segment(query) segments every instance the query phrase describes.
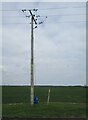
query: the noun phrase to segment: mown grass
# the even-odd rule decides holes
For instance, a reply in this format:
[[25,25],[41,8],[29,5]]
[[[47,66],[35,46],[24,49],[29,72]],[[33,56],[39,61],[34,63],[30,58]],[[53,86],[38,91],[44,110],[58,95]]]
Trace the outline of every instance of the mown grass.
[[[84,87],[50,87],[52,86],[46,87],[43,86],[39,87],[40,86],[35,87],[35,97],[36,95],[39,99],[39,104],[35,105],[32,108],[30,105],[30,87],[26,86],[13,86],[15,87],[11,86],[7,87],[5,85],[2,89],[2,97],[3,105],[2,107],[3,117],[20,117],[18,118],[32,117],[51,118],[56,117],[54,118],[61,117],[71,117],[69,118],[78,117],[86,117],[86,88]],[[49,87],[51,89],[50,102],[47,106],[47,96]]]
[[48,105],[45,103],[41,103],[37,105],[35,105],[32,107],[31,108],[30,104],[23,103],[23,104],[18,103],[16,104],[4,104],[3,107],[3,116],[6,117],[18,117],[20,118],[25,117],[23,118],[28,117],[36,117],[47,118],[51,117],[49,118],[56,117],[54,118],[61,117],[86,117],[85,104],[83,103],[79,103],[75,104],[71,103],[49,103]]

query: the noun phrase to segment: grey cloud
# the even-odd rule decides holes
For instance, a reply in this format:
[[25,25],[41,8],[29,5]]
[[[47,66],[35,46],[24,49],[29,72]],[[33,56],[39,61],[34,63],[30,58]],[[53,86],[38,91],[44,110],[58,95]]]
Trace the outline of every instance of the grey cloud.
[[[51,20],[54,22],[51,24],[46,24],[39,26],[38,25],[38,29],[35,29],[34,33],[35,33],[34,37],[35,55],[35,66],[34,64],[35,72],[35,84],[41,84],[46,85],[44,84],[57,85],[72,85],[79,84],[83,85],[86,81],[85,77],[86,67],[86,61],[85,54],[86,48],[85,44],[86,40],[85,33],[85,27],[84,23],[72,24],[74,23],[68,24],[57,24],[55,20]],[[4,23],[3,30],[3,64],[4,64],[6,68],[6,72],[3,73],[3,84],[30,84],[30,25],[5,25]],[[64,7],[66,3],[53,3],[44,3],[46,4],[39,3],[33,6],[38,6],[40,9],[42,5],[48,5],[46,6],[48,9],[48,6],[54,8],[63,5]],[[18,7],[16,8],[21,8],[22,6],[26,6],[26,3],[18,3],[20,4],[14,5]],[[52,13],[46,12],[47,14],[51,14]],[[13,22],[17,22],[17,20],[15,21],[10,21]],[[69,10],[67,10],[66,12],[67,14]],[[60,18],[61,21],[64,18]],[[70,3],[70,5],[74,5],[73,4]],[[18,22],[24,22],[22,21],[24,20],[20,21]],[[27,7],[29,6],[27,3]],[[69,6],[69,4],[66,4],[67,5]],[[76,11],[79,12],[79,11],[80,10]],[[79,18],[76,19],[79,20]],[[9,2],[8,5],[9,7]]]

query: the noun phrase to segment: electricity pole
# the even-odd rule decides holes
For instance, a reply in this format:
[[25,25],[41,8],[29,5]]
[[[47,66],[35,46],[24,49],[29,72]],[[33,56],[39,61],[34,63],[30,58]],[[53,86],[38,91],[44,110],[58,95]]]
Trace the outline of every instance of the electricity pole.
[[34,103],[34,52],[33,49],[34,51],[33,47],[34,49],[33,41],[34,43],[33,34],[33,17],[31,17],[31,86],[30,97],[31,105],[35,104]]
[[[30,11],[30,15],[29,16],[25,16],[29,18],[30,16],[31,18],[31,76],[30,74],[31,84],[30,94],[30,98],[31,106],[35,105],[34,104],[34,43],[33,30],[38,27],[36,26],[35,27],[33,26],[35,22],[35,26],[36,24],[37,26],[37,21],[36,23],[37,19],[35,19],[35,15],[31,12],[33,11],[31,10],[23,9],[22,12],[28,11],[29,13]],[[33,9],[34,12],[35,10],[35,12],[39,9]],[[37,15],[36,18],[40,17],[40,15]],[[41,24],[45,21],[41,22],[38,23]],[[47,17],[46,16],[46,18],[47,18]]]
[[[29,16],[25,16],[29,18],[30,16],[31,18],[31,71],[30,78],[31,82],[30,91],[30,101],[32,107],[34,104],[34,40],[33,33],[34,28],[38,28],[36,27],[38,26],[35,27],[33,28],[34,23],[37,25],[36,19],[37,20],[36,18],[35,20],[35,15],[33,15],[32,10],[23,9],[22,12],[28,11],[29,13],[30,11],[30,15]],[[34,11],[37,11],[37,9],[34,9]]]
[[33,106],[34,102],[34,42],[33,31],[34,27],[33,29],[33,23],[34,21],[36,25],[37,24],[33,14],[32,13],[30,9],[29,11],[31,15],[31,84],[30,97],[31,106]]

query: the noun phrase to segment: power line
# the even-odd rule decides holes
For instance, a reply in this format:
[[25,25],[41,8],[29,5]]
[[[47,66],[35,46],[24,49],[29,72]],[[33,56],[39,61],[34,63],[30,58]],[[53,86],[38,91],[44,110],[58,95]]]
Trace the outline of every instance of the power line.
[[[88,22],[88,21],[61,21],[59,22],[43,22],[46,24],[59,23],[84,23]],[[0,23],[1,24],[30,24],[28,23]]]
[[[61,14],[63,15],[60,14],[58,15],[47,15],[47,17],[60,16],[74,16],[83,15],[87,15],[85,14]],[[41,15],[41,17],[42,17],[42,16]]]
[[49,10],[58,9],[62,9],[75,8],[85,8],[87,6],[76,6],[72,7],[63,7],[55,8],[51,8],[39,9],[40,10]]
[[79,17],[86,16],[88,15],[88,14],[82,13],[66,13],[68,14],[64,14],[52,15],[47,15],[47,17],[54,17],[52,16],[57,17],[70,17],[74,16],[78,17],[81,16]]
[[[88,15],[88,14],[61,14],[63,15],[60,14],[58,15],[46,15],[47,17],[60,16],[77,16],[84,15]],[[4,18],[2,17],[8,17],[6,18],[11,17],[16,18],[14,17],[19,18],[23,18],[25,16],[0,16],[0,17]],[[45,17],[45,15],[41,16],[39,17]]]
[[[79,8],[86,8],[86,6],[75,6],[71,7],[64,7],[52,8],[46,8],[40,9],[36,8],[36,9],[41,10],[50,10],[63,9],[67,9],[71,8],[69,9],[73,8],[71,9],[76,8],[74,9]],[[6,12],[11,11],[21,11],[23,9],[13,9],[3,10],[4,9],[0,10],[1,11],[8,11]],[[30,10],[34,10],[33,8],[29,8],[31,9]],[[27,10],[29,10],[30,9],[26,9]]]

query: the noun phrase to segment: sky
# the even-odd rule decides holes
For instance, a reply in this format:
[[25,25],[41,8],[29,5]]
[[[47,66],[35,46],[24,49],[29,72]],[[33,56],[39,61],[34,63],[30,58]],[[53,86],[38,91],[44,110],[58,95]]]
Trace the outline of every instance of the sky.
[[[14,3],[8,2],[3,2],[2,5],[2,10],[1,12],[0,10],[0,15],[2,19],[2,24],[0,22],[0,30],[2,25],[2,28],[2,59],[2,63],[0,66],[0,70],[2,70],[2,84],[5,85],[30,85],[30,67],[31,39],[31,33],[30,18],[26,18],[26,15],[29,15],[29,11],[24,13],[21,10],[26,8],[27,9],[39,8],[37,12],[32,12],[36,15],[38,15],[42,16],[38,19],[38,23],[44,21],[44,23],[42,24],[38,24],[36,29],[34,29],[34,77],[35,85],[66,85],[64,86],[71,85],[85,85],[86,83],[86,21],[86,3],[84,2],[43,2],[23,2],[25,3],[19,2],[12,2]],[[1,14],[2,11],[2,15]]]
[[1,2],[87,2],[87,0],[1,0]]

